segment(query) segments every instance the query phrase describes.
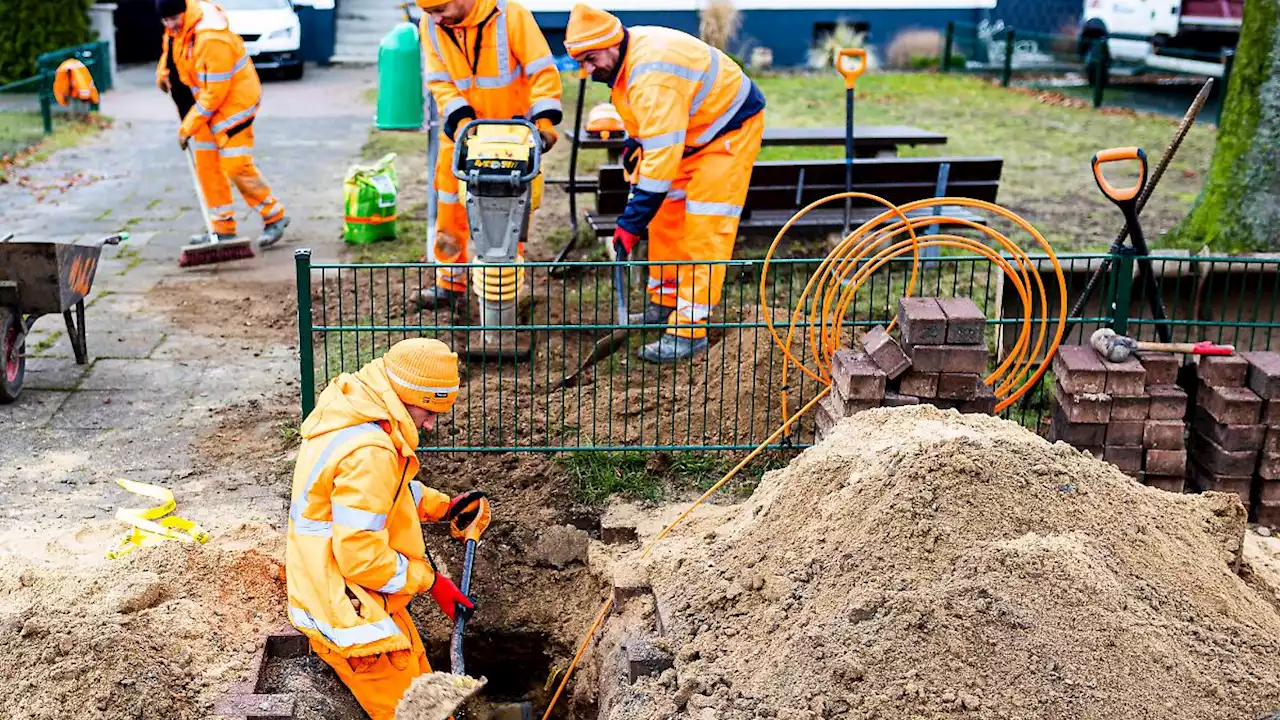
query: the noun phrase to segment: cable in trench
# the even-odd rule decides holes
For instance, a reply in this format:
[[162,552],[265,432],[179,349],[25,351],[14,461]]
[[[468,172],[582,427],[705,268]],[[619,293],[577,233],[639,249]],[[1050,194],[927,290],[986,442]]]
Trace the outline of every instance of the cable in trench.
[[[989,202],[957,197],[932,198],[898,206],[878,196],[850,191],[825,197],[798,211],[776,235],[764,259],[760,282],[760,299],[763,319],[774,341],[785,357],[779,379],[780,401],[785,422],[645,545],[638,559],[645,560],[660,541],[764,451],[781,438],[790,436],[795,424],[831,392],[831,360],[845,334],[845,326],[857,292],[869,278],[896,258],[911,254],[911,271],[903,295],[909,298],[915,291],[921,268],[921,248],[949,248],[966,251],[990,261],[1012,285],[1021,304],[1018,338],[1001,363],[983,379],[997,397],[996,413],[1006,409],[1032,390],[1044,375],[1064,335],[1068,311],[1066,282],[1060,262],[1051,246],[1032,225],[1012,211]],[[851,232],[823,259],[796,301],[784,339],[777,331],[769,308],[768,279],[774,256],[793,226],[803,217],[826,204],[847,199],[859,199],[884,206],[886,210]],[[1050,328],[1050,295],[1040,274],[1040,265],[1003,232],[973,219],[923,212],[935,207],[943,210],[956,207],[978,210],[1009,221],[1032,237],[1052,267],[1057,286],[1057,314],[1055,327]],[[587,631],[541,719],[548,720],[592,640],[612,609],[613,598],[606,599]],[[825,387],[793,414],[788,416],[788,390],[792,364],[806,377]],[[791,351],[800,327],[814,358],[814,367],[808,366]],[[918,228],[936,227],[968,229],[985,237],[991,244],[952,232],[917,235]],[[896,315],[887,327],[891,331],[897,323]]]

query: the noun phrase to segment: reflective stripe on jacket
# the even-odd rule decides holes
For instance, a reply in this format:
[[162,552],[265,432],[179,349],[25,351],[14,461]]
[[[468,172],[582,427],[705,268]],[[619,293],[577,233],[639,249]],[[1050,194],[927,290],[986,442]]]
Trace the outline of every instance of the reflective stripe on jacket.
[[207,124],[222,145],[227,132],[252,120],[258,109],[261,97],[261,84],[255,68],[241,38],[230,30],[225,13],[213,2],[189,2],[181,33],[176,38],[165,33],[163,53],[157,72],[158,78],[167,74],[167,55],[171,53],[182,83],[194,90],[195,104],[183,119],[182,132],[187,137],[193,136],[200,125]]
[[676,179],[683,158],[736,128],[765,109],[765,99],[756,86],[727,54],[683,32],[659,27],[629,27],[622,48],[623,57],[612,85],[612,100],[630,137],[640,144],[642,151],[634,193],[618,224],[630,232],[641,236]]
[[[348,658],[409,648],[409,640],[396,626],[390,615],[406,607],[414,595],[429,589],[436,578],[427,560],[420,522],[441,520],[448,508],[449,498],[413,480],[420,467],[414,452],[419,433],[388,380],[381,360],[375,360],[357,374],[344,374],[331,383],[304,424],[291,496],[286,562],[290,620],[303,634]],[[359,600],[359,612],[352,600]]]
[[472,10],[457,27],[439,27],[427,12],[421,19],[421,34],[426,61],[425,80],[440,109],[446,135],[452,138],[455,130],[469,118],[508,119],[519,116],[535,121],[546,118],[556,125],[562,120],[560,75],[545,37],[526,8],[514,0],[477,0]]

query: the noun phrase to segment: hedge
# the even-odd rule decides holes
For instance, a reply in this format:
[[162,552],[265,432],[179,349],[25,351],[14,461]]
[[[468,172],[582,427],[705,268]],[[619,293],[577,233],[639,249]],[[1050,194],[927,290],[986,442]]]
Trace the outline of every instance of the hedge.
[[93,0],[0,0],[0,17],[5,18],[0,24],[0,86],[36,74],[36,59],[40,54],[90,41],[92,35],[88,13]]

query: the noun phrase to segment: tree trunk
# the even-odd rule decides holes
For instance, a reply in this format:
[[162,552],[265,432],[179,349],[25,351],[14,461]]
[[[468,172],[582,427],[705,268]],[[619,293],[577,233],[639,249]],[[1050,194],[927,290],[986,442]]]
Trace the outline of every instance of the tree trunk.
[[1225,90],[1224,109],[1209,174],[1197,204],[1172,234],[1176,244],[1186,246],[1207,246],[1218,252],[1280,250],[1280,0],[1247,0],[1244,21],[1229,86]]

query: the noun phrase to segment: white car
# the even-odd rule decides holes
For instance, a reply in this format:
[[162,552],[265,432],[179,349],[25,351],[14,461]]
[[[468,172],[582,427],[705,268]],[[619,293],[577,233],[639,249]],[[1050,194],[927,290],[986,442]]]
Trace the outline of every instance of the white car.
[[231,30],[241,36],[258,70],[277,70],[283,77],[300,80],[305,70],[301,48],[301,24],[290,0],[213,0],[226,11]]

